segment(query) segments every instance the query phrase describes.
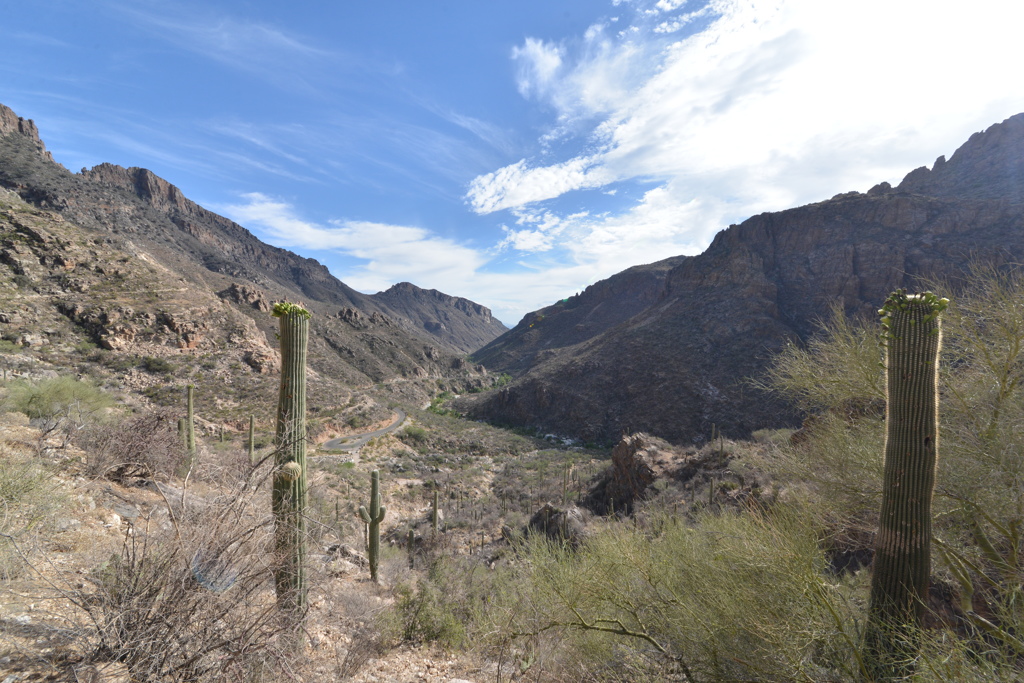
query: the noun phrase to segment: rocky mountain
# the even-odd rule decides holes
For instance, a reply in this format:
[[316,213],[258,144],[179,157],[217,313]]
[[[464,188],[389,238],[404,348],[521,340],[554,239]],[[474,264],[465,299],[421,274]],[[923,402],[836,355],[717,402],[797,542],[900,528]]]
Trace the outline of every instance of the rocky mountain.
[[372,300],[402,319],[412,321],[415,325],[442,340],[450,347],[466,353],[474,351],[507,331],[506,326],[492,316],[488,308],[463,298],[451,296],[432,289],[426,290],[407,282],[403,282],[394,285],[387,290],[370,296]]
[[106,163],[74,174],[53,161],[32,121],[17,117],[10,109],[0,104],[0,186],[14,189],[23,199],[41,208],[53,210],[75,224],[122,237],[144,248],[198,286],[235,284],[259,288],[273,298],[290,298],[335,314],[343,308],[386,315],[404,330],[449,352],[461,354],[471,351],[506,330],[484,306],[438,293],[433,295],[411,285],[373,296],[359,293],[332,276],[323,264],[263,243],[243,227],[200,206],[185,197],[178,188],[144,168],[126,168]]
[[806,340],[836,301],[850,315],[871,315],[894,287],[914,287],[921,277],[957,277],[975,260],[1020,263],[1024,253],[1024,117],[1022,113],[971,137],[948,161],[940,157],[933,167],[913,170],[896,189],[883,182],[864,194],[854,191],[803,207],[758,215],[720,232],[704,253],[631,269],[590,287],[581,294],[525,317],[517,326],[475,355],[491,369],[513,372],[517,380],[498,392],[466,400],[464,406],[475,416],[595,440],[614,441],[625,431],[644,430],[678,443],[706,438],[714,424],[730,435],[743,436],[758,428],[794,424],[799,416],[744,382],[764,369],[766,361],[786,343]]
[[209,384],[223,405],[245,405],[256,391],[272,394],[276,362],[276,321],[268,314],[275,300],[300,301],[313,312],[309,360],[325,405],[350,399],[351,388],[421,384],[424,397],[438,390],[437,381],[480,387],[488,381],[485,371],[466,362],[464,353],[498,335],[504,327],[482,305],[404,284],[377,295],[362,295],[335,278],[320,263],[261,242],[243,227],[190,201],[178,188],[144,169],[103,164],[76,174],[53,161],[33,123],[0,106],[0,339],[19,353],[4,360],[29,376],[36,361],[63,372],[88,360],[114,373],[119,384],[157,398],[173,380]]

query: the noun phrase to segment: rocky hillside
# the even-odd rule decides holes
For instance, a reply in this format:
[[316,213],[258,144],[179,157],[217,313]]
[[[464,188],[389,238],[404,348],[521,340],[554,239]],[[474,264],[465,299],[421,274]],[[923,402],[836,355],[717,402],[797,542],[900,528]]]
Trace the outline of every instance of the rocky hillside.
[[222,289],[235,285],[258,289],[272,299],[300,300],[322,314],[336,314],[343,309],[354,309],[365,315],[383,314],[412,336],[453,354],[463,354],[480,346],[506,330],[485,307],[460,299],[430,292],[408,285],[374,296],[359,293],[332,276],[323,264],[263,243],[243,227],[186,199],[179,189],[146,169],[103,164],[74,174],[52,160],[33,122],[18,117],[9,109],[0,104],[0,186],[12,189],[31,204],[56,212],[73,224],[127,239],[182,276],[193,287]]
[[485,307],[404,284],[376,297],[362,294],[341,283],[316,261],[264,244],[240,226],[191,202],[174,186],[145,170],[104,164],[75,175],[53,161],[33,124],[0,105],[0,348],[2,364],[17,375],[82,373],[160,402],[178,401],[177,391],[185,380],[208,388],[226,413],[265,401],[276,392],[276,321],[268,314],[275,300],[301,301],[314,313],[310,346],[311,371],[318,379],[312,402],[323,407],[360,403],[351,390],[385,386],[414,392],[408,398],[421,402],[438,390],[438,383],[481,388],[488,380],[482,369],[466,363],[465,351],[496,336],[502,328]]
[[492,315],[488,308],[463,298],[454,297],[432,289],[426,290],[407,282],[402,282],[369,297],[375,302],[401,319],[411,321],[416,325],[442,341],[449,347],[468,353],[474,351],[507,331],[506,327]]
[[[514,329],[478,352],[490,369],[517,372],[517,380],[506,388],[465,404],[474,415],[593,440],[614,440],[624,431],[644,430],[679,443],[709,436],[713,424],[738,437],[762,427],[792,424],[799,416],[750,387],[744,379],[758,375],[769,358],[785,344],[808,339],[835,301],[850,315],[871,315],[894,287],[914,287],[920,277],[958,276],[974,260],[1021,263],[1024,249],[1024,113],[975,135],[947,161],[940,157],[932,170],[916,169],[895,189],[883,182],[866,193],[852,192],[800,208],[758,215],[720,232],[704,254],[628,270],[589,288],[585,293],[528,316]],[[604,312],[613,307],[621,318]]]

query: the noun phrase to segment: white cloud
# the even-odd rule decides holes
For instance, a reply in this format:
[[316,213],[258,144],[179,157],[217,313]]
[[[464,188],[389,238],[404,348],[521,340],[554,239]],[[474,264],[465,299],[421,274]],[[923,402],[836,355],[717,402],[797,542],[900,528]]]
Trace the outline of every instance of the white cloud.
[[518,63],[517,85],[520,93],[524,98],[549,96],[551,86],[555,81],[562,64],[563,49],[556,45],[533,38],[527,38],[522,47],[513,47],[512,58]]
[[550,166],[529,168],[525,159],[472,180],[468,197],[471,205],[477,213],[485,214],[504,209],[513,208],[560,196],[572,190],[601,187],[614,179],[602,166],[596,166],[593,158],[581,157]]
[[[752,214],[824,199],[843,190],[865,190],[878,181],[898,182],[906,172],[958,147],[971,133],[1024,109],[1024,81],[1009,77],[1008,65],[1017,63],[1018,27],[1024,23],[1024,4],[982,0],[968,12],[949,0],[863,0],[855,7],[816,0],[712,0],[703,7],[677,0],[636,5],[631,27],[612,36],[595,24],[580,39],[559,42],[557,66],[526,90],[555,110],[550,131],[541,137],[542,161],[528,158],[473,179],[466,198],[476,213],[531,209],[574,190],[601,188],[616,182],[653,181],[658,185],[617,215],[593,214],[547,230],[528,225],[506,230],[504,246],[526,252],[567,250],[575,260],[601,270],[613,253],[645,261],[702,250],[717,230]],[[558,156],[547,145],[556,140],[563,149],[575,138],[578,152]],[[526,39],[523,48],[553,50],[552,44]]]
[[293,206],[258,193],[243,194],[244,203],[219,208],[243,225],[257,226],[278,246],[317,250],[334,250],[366,262],[344,278],[347,284],[363,291],[379,291],[399,281],[426,282],[448,281],[455,273],[478,269],[488,259],[478,251],[436,236],[424,228],[384,224],[366,221],[330,221],[328,225],[318,225],[300,218]]
[[[566,234],[579,229],[589,216],[582,212],[562,217],[546,211],[518,211],[517,230],[509,229],[505,240],[519,241],[514,248],[531,252],[528,260],[518,261],[502,272],[494,258],[502,252],[478,250],[438,236],[424,228],[359,221],[332,221],[320,225],[302,218],[294,207],[287,202],[258,193],[243,194],[241,203],[214,208],[260,234],[267,241],[278,246],[306,250],[335,251],[357,260],[357,265],[333,273],[351,287],[367,293],[379,292],[402,280],[483,303],[502,321],[512,326],[526,313],[548,305],[636,262],[626,259],[644,258],[658,235],[641,227],[625,238],[610,224],[606,230],[580,242],[570,260],[546,254],[548,249],[531,247],[531,238],[540,244],[548,234]],[[656,197],[647,202],[651,216],[659,210]],[[682,240],[675,245],[681,254],[687,246]]]

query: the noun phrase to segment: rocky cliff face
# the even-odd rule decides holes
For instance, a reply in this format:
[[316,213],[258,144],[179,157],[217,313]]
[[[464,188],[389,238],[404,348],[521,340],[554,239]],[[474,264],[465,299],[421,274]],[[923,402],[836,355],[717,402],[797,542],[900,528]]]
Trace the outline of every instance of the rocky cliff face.
[[496,371],[521,374],[553,352],[585,341],[629,319],[637,312],[663,299],[666,294],[666,278],[673,268],[690,257],[681,256],[671,258],[652,264],[636,266],[590,286],[583,291],[553,305],[529,314],[510,332],[499,337],[473,354],[473,359]]
[[[594,287],[595,296],[576,302],[571,318],[556,306],[526,317],[516,328],[481,351],[489,366],[514,370],[527,366],[513,384],[470,405],[477,416],[597,440],[614,441],[624,432],[644,430],[676,442],[698,441],[710,433],[712,424],[738,437],[762,427],[792,425],[798,417],[791,409],[754,390],[744,379],[758,375],[769,358],[785,344],[807,339],[835,301],[850,315],[871,315],[894,287],[914,287],[921,277],[959,276],[972,260],[1019,263],[1024,254],[1024,114],[977,134],[938,169],[913,171],[897,189],[880,184],[866,194],[851,192],[808,206],[756,216],[719,233],[703,255],[676,261],[657,281],[610,296],[609,291],[629,270]],[[572,324],[615,300],[623,320],[611,318],[605,329],[574,342]]]

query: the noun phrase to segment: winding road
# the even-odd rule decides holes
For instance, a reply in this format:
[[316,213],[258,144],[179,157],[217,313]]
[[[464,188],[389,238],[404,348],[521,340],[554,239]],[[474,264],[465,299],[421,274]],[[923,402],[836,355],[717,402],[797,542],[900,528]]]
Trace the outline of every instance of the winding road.
[[353,451],[357,450],[366,444],[370,439],[390,433],[401,427],[407,416],[405,412],[399,409],[394,409],[397,416],[396,420],[391,424],[381,429],[372,432],[335,438],[324,442],[317,450],[321,452],[328,451]]

